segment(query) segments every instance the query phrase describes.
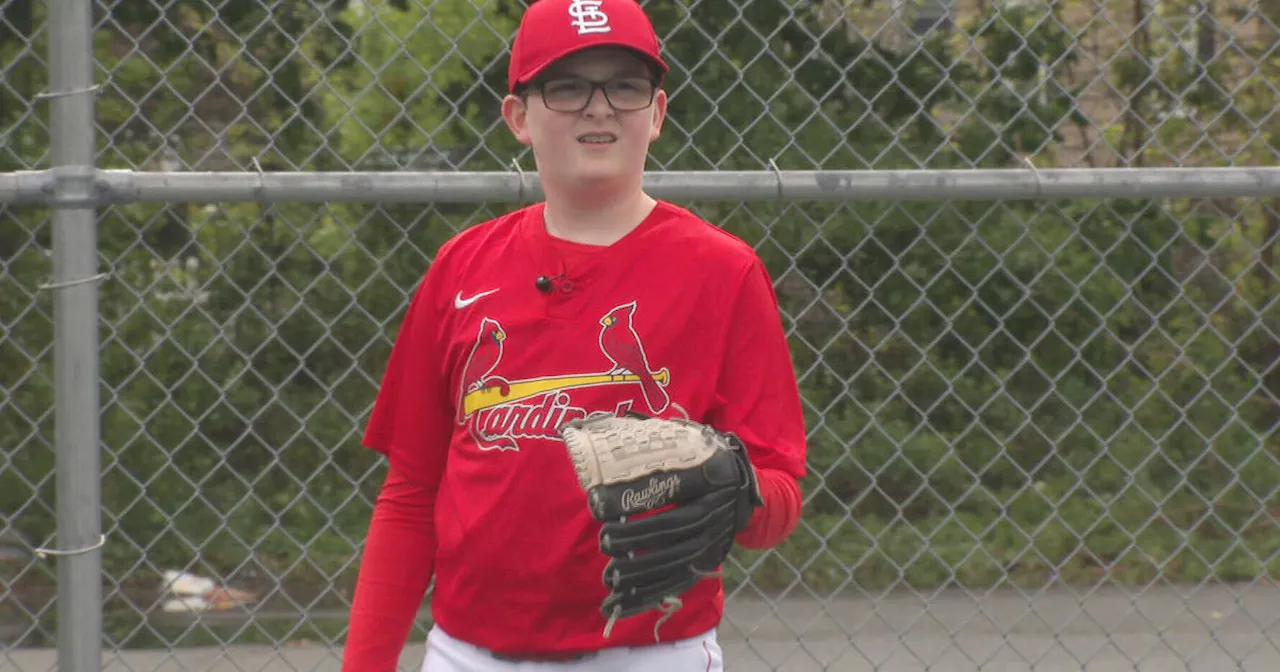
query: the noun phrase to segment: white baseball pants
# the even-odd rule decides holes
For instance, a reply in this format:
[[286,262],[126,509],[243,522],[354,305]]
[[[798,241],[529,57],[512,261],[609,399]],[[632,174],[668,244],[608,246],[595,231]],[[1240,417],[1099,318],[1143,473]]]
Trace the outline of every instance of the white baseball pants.
[[641,647],[608,649],[593,657],[578,661],[562,662],[512,662],[496,659],[486,650],[454,638],[437,627],[433,627],[428,633],[426,654],[421,672],[724,672],[722,653],[714,629],[697,637]]

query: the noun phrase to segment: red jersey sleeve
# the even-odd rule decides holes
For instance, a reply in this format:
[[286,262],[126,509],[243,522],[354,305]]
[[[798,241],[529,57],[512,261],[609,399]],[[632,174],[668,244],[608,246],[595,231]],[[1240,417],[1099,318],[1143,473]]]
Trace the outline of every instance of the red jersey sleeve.
[[426,486],[434,492],[443,471],[451,434],[452,403],[442,357],[441,335],[446,295],[442,285],[445,272],[441,267],[447,246],[442,248],[411,301],[392,349],[364,437],[365,445],[387,456],[391,465],[405,477]]
[[763,262],[754,258],[740,284],[728,315],[728,329],[709,424],[722,431],[734,432],[746,445],[752,462],[758,467],[779,470],[799,479],[806,475],[806,431],[797,381],[773,286]]
[[754,258],[740,284],[728,318],[728,331],[710,424],[718,429],[735,433],[746,445],[750,459],[756,468],[764,505],[758,509],[737,540],[743,546],[757,549],[775,547],[794,530],[801,516],[802,499],[798,482],[806,473],[806,434],[798,385],[773,286],[763,262]]
[[364,444],[388,457],[389,473],[376,502],[357,580],[343,660],[343,669],[362,672],[393,672],[434,572],[436,545],[434,517],[436,495],[449,448],[452,412],[446,374],[440,355],[441,278],[445,275],[439,262],[446,248],[442,249],[410,303],[393,346],[364,437]]

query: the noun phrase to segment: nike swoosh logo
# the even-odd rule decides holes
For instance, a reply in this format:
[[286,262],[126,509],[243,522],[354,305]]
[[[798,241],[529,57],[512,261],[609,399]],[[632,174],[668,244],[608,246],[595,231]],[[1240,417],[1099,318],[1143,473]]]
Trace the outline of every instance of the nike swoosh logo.
[[494,293],[498,291],[498,289],[492,289],[464,299],[461,292],[459,291],[454,300],[454,305],[456,309],[461,309],[466,307],[483,297]]

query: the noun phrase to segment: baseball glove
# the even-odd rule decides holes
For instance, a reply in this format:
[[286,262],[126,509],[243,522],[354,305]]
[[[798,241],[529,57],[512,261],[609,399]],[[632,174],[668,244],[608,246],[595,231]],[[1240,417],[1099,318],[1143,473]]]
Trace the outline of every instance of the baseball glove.
[[615,622],[656,608],[664,612],[654,631],[682,604],[679,597],[706,576],[714,576],[732,549],[737,533],[744,529],[755,508],[763,504],[755,474],[741,441],[735,436],[689,420],[653,418],[634,414],[594,416],[565,423],[560,432],[594,518],[603,523],[598,540],[601,551],[610,558],[602,579],[609,592],[600,609],[608,619],[604,634],[607,639]]

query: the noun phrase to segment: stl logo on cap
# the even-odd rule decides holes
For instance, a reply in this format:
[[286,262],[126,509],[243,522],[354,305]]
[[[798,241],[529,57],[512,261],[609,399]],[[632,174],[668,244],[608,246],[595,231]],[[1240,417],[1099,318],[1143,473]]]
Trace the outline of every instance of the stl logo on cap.
[[568,7],[568,13],[574,19],[570,24],[578,29],[578,34],[582,35],[594,33],[607,33],[611,31],[608,15],[603,12],[601,0],[573,0]]

